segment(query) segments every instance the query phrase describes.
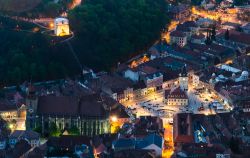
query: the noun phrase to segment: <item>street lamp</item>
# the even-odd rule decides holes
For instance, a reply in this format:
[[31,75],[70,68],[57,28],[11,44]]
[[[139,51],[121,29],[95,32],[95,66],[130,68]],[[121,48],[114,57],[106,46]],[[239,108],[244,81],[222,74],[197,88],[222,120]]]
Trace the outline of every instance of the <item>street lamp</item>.
[[116,116],[112,116],[111,119],[112,122],[117,122],[117,117]]
[[13,124],[9,124],[9,127],[12,131],[14,127],[14,125]]

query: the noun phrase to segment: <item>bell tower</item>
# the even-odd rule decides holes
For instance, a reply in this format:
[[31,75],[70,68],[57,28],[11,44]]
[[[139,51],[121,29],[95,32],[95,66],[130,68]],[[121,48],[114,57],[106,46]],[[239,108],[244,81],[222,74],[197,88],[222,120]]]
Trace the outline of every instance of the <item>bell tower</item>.
[[181,73],[179,75],[179,83],[181,90],[186,91],[188,91],[188,75],[187,71],[186,64],[185,64],[182,69]]

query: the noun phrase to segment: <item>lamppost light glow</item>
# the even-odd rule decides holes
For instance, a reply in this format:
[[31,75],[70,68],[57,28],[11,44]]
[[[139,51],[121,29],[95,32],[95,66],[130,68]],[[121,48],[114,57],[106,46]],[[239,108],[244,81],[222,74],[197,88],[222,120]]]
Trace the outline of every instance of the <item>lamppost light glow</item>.
[[111,119],[112,122],[117,122],[117,117],[116,116],[112,116]]
[[9,124],[9,128],[12,129],[13,129],[14,125],[13,127],[13,124]]

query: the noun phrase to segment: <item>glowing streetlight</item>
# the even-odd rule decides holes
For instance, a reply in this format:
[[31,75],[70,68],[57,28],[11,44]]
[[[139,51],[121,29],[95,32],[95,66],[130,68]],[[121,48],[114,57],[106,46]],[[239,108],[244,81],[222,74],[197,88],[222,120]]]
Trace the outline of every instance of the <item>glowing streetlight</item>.
[[112,116],[111,119],[112,122],[117,122],[117,117],[116,116]]
[[13,124],[9,124],[9,128],[12,130],[14,127],[14,125]]
[[51,23],[49,24],[50,28],[54,28],[54,23]]

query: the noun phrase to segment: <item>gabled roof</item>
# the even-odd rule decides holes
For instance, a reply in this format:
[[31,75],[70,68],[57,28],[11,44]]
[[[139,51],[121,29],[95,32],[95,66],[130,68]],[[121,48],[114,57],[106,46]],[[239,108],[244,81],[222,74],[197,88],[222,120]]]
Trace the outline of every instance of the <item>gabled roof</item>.
[[135,139],[131,138],[121,138],[115,141],[113,141],[112,146],[115,148],[135,148],[135,143],[136,145]]
[[195,34],[190,37],[193,39],[204,39],[205,37],[205,35],[201,34]]
[[145,137],[141,139],[127,138],[121,138],[117,140],[112,143],[114,148],[127,148],[142,149],[147,147],[153,144],[154,144],[160,148],[163,148],[163,138],[160,136],[156,134],[150,134]]
[[[229,40],[232,41],[242,43],[249,45],[250,45],[250,35],[246,33],[238,32],[233,30],[229,30]],[[222,30],[220,34],[217,35],[217,37],[224,38],[225,32],[227,30]]]
[[188,27],[182,24],[179,24],[176,28],[177,31],[186,32],[191,32],[191,29]]
[[163,138],[160,136],[156,134],[150,134],[141,140],[137,140],[136,143],[136,147],[140,149],[147,148],[145,147],[152,145],[150,144],[154,144],[160,148],[163,148]]
[[17,106],[10,102],[11,101],[4,100],[0,100],[0,111],[17,111],[18,110]]
[[170,93],[167,97],[167,99],[188,99],[188,98],[185,92],[180,89],[180,87],[177,88]]
[[31,147],[29,143],[25,140],[20,140],[20,141],[16,143],[14,148],[13,151],[12,157],[16,158],[19,157],[20,157],[29,150],[31,149]]
[[89,95],[80,97],[62,96],[43,96],[39,97],[38,102],[38,114],[47,115],[68,116],[81,116],[86,117],[84,116],[93,117],[105,117],[106,115],[105,110],[103,105],[109,104],[108,105],[112,104],[113,103],[108,103],[107,99],[104,99],[104,97],[101,97],[100,94],[93,94]]
[[62,115],[75,115],[78,110],[78,99],[77,97],[63,96],[55,96],[49,95],[51,96],[42,96],[38,98],[38,113],[40,114],[51,115],[49,114]]
[[177,30],[172,32],[171,31],[170,36],[181,37],[186,37],[186,36],[183,32],[179,31],[178,32]]
[[69,148],[73,149],[76,145],[80,145],[84,144],[85,145],[90,146],[90,138],[86,136],[76,136],[64,135],[60,137],[50,137],[47,142],[47,146],[51,147],[62,148]]
[[[100,81],[101,81],[103,87],[108,88],[112,90],[112,92],[117,93],[123,93],[124,90],[128,88],[131,88],[133,86],[133,82],[128,79],[122,77],[117,75],[112,75],[106,74],[108,75],[103,75],[100,77]],[[132,68],[131,70],[133,70]]]
[[184,26],[189,27],[198,27],[198,25],[194,22],[196,21],[187,21],[183,23]]
[[191,143],[195,141],[194,140],[193,136],[185,135],[179,135],[175,138],[175,142],[187,143]]
[[35,132],[31,130],[16,130],[8,137],[11,139],[29,139],[27,140],[39,139],[40,136],[39,133]]
[[187,10],[188,10],[188,5],[180,4],[182,5],[174,6],[172,7],[169,12],[175,14],[183,12]]

